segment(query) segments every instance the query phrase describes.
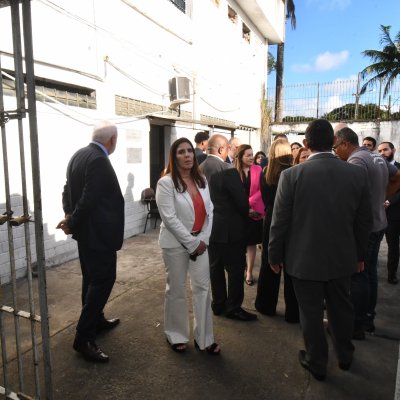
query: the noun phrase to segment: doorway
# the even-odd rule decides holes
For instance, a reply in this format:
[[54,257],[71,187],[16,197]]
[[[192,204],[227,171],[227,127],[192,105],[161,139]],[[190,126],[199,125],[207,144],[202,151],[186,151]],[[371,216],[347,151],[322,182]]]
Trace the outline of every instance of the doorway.
[[156,190],[157,183],[161,176],[166,166],[165,159],[165,131],[164,126],[151,124],[150,127],[149,143],[150,175],[150,187]]

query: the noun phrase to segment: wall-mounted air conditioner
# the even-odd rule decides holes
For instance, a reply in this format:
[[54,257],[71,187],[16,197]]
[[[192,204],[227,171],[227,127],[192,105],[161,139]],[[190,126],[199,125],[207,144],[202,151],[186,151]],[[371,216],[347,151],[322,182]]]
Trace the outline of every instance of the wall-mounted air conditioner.
[[169,88],[170,100],[171,106],[178,105],[190,102],[190,80],[186,77],[175,77],[169,80]]

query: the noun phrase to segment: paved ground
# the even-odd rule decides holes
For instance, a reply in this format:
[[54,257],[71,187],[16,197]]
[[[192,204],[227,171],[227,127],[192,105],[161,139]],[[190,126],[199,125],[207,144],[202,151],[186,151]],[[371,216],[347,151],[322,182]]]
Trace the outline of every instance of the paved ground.
[[[298,363],[297,354],[303,345],[300,327],[286,323],[283,318],[283,304],[281,298],[277,316],[272,318],[260,315],[258,321],[245,323],[214,316],[215,337],[222,347],[221,357],[211,357],[195,350],[192,344],[184,355],[173,353],[166,343],[163,333],[163,312],[164,272],[157,240],[158,231],[151,228],[146,233],[126,240],[118,258],[118,277],[106,310],[107,317],[121,317],[120,326],[98,338],[98,342],[110,358],[110,363],[105,365],[87,363],[74,352],[71,347],[80,306],[80,276],[79,263],[74,261],[49,269],[47,276],[53,370],[54,398],[58,400],[165,399],[179,400],[216,399],[245,400],[249,399],[306,400],[393,400],[397,389],[396,400],[400,400],[400,388],[396,384],[399,357],[400,315],[399,309],[400,285],[393,286],[386,283],[385,263],[386,245],[382,245],[380,257],[380,283],[375,336],[369,336],[364,342],[355,342],[356,350],[354,364],[349,372],[338,369],[336,357],[331,350],[327,380],[321,383],[314,380]],[[244,308],[254,311],[255,287],[246,286]]]

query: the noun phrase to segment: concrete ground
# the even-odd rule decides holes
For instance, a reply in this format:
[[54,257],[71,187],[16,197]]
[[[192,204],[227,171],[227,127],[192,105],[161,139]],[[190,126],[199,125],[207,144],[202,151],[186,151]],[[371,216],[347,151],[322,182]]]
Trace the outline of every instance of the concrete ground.
[[[80,310],[80,268],[77,260],[47,270],[48,301],[50,320],[54,400],[163,399],[179,400],[216,399],[245,400],[249,399],[306,400],[400,400],[398,375],[400,324],[399,311],[400,285],[394,286],[386,283],[386,244],[383,240],[379,263],[379,297],[376,322],[376,334],[363,341],[354,342],[356,349],[354,362],[349,372],[340,370],[329,338],[330,354],[327,381],[319,382],[300,366],[297,358],[298,350],[304,348],[300,326],[285,323],[283,316],[283,300],[281,295],[276,318],[258,315],[258,321],[242,322],[214,316],[215,338],[223,349],[220,357],[211,357],[195,350],[192,341],[185,355],[174,353],[167,344],[163,332],[163,299],[165,283],[164,269],[157,241],[159,230],[149,227],[146,233],[127,239],[118,255],[118,267],[117,280],[105,311],[107,317],[120,317],[122,322],[117,328],[98,337],[97,342],[110,357],[109,364],[94,364],[84,361],[72,348],[75,326]],[[256,287],[245,286],[245,309],[253,312]],[[259,249],[255,265],[259,266]],[[258,276],[258,267],[253,275]]]

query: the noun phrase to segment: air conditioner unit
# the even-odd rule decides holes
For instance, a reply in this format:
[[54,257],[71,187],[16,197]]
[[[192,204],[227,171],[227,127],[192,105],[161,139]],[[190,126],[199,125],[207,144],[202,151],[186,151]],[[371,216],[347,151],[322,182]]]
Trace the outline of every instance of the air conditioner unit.
[[186,103],[190,102],[190,80],[186,77],[175,77],[169,80],[169,87],[170,101],[171,105],[177,105]]

